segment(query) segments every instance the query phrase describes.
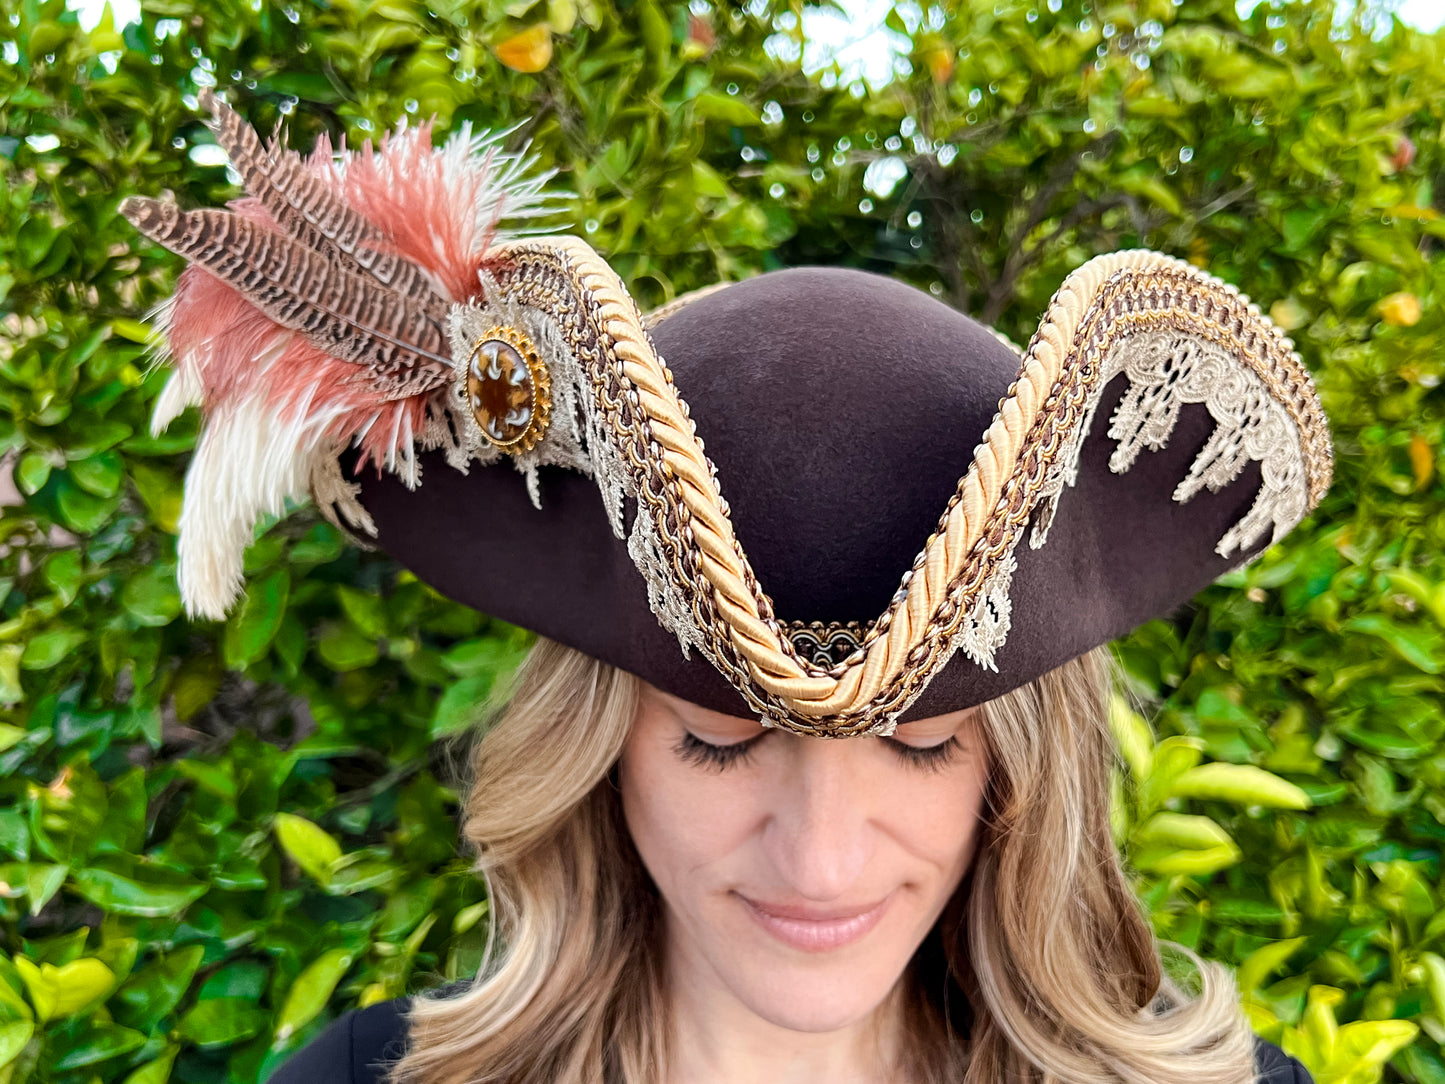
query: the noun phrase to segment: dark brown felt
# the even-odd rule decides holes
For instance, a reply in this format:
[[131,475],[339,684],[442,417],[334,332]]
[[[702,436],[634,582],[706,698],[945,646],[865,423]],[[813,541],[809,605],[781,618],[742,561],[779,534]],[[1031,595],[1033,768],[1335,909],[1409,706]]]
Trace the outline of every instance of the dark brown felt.
[[[883,610],[941,515],[1019,366],[1017,357],[982,326],[912,287],[884,277],[843,269],[803,268],[762,275],[693,302],[660,324],[653,336],[715,464],[738,538],[782,620],[871,620]],[[542,510],[530,506],[523,477],[507,462],[461,475],[432,453],[424,457],[423,484],[413,493],[391,476],[363,475],[362,502],[378,523],[380,545],[444,595],[625,668],[668,692],[720,711],[748,714],[740,695],[696,651],[689,661],[648,609],[644,580],[607,524],[592,480],[554,467],[541,471]],[[1082,455],[1077,486],[1064,492],[1047,545],[1035,552],[1025,538],[1018,545],[1011,632],[992,673],[958,653],[903,718],[922,718],[989,700],[1176,606],[1243,559],[1217,557],[1215,543],[1247,510],[1259,486],[1254,466],[1223,491],[1177,504],[1171,495],[1213,427],[1203,406],[1187,406],[1166,449],[1142,452],[1129,473],[1114,475],[1107,466],[1114,444],[1104,434],[1125,381],[1107,389]]]

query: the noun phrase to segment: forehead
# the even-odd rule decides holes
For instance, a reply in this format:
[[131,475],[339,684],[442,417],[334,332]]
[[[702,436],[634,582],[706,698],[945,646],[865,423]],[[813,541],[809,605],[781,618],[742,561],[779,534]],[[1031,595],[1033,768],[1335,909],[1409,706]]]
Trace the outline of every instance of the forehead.
[[[703,725],[732,732],[752,731],[761,728],[762,724],[758,719],[728,714],[699,705],[664,691],[646,682],[641,682],[643,703],[660,710],[682,724]],[[896,732],[900,735],[926,735],[952,732],[966,725],[975,725],[980,719],[982,708],[970,707],[938,715],[934,715],[899,723]]]

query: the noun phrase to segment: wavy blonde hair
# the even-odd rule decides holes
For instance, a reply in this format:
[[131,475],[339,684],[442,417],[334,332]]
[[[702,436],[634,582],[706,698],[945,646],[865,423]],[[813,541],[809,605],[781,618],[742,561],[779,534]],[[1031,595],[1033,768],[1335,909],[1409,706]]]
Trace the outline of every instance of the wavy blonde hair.
[[[982,707],[981,729],[991,762],[984,825],[974,866],[903,979],[908,1064],[898,1068],[909,1084],[1174,1084],[1249,1084],[1254,1080],[1252,1039],[1227,970],[1195,960],[1198,994],[1188,995],[1163,976],[1157,944],[1127,881],[1109,826],[1109,775],[1114,754],[1106,717],[1111,667],[1102,648]],[[413,1002],[408,1052],[392,1072],[397,1084],[660,1084],[668,1062],[669,1018],[662,968],[659,900],[626,831],[619,795],[609,778],[636,716],[640,683],[635,677],[550,641],[539,641],[518,675],[511,696],[474,749],[462,831],[489,886],[494,921],[492,941],[478,976],[463,993]]]

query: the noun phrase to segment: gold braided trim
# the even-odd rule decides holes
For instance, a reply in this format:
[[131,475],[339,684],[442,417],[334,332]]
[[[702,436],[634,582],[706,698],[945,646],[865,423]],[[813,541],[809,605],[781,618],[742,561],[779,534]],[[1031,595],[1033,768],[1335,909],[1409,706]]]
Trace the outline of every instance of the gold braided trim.
[[885,725],[914,698],[947,657],[949,640],[987,579],[1011,553],[1046,481],[1049,467],[1086,416],[1107,353],[1137,330],[1164,328],[1214,341],[1257,375],[1298,427],[1311,509],[1321,500],[1332,475],[1332,455],[1326,422],[1312,383],[1290,343],[1236,289],[1181,261],[1143,250],[1095,257],[1065,279],[1020,361],[1020,371],[939,522],[886,610],[868,628],[859,653],[827,671],[800,656],[763,593],[736,537],[716,477],[664,361],[657,355],[637,308],[615,273],[586,243],[576,238],[544,238],[511,243],[500,252],[510,268],[498,275],[522,303],[536,305],[555,317],[588,373],[641,505],[653,518],[661,551],[691,605],[711,660],[762,717],[793,731],[846,736]]

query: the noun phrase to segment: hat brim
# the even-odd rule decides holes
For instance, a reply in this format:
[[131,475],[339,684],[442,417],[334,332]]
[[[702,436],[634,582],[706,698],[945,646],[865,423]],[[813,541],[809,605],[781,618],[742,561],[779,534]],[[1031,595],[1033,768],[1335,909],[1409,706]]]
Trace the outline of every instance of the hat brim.
[[[572,645],[703,705],[813,733],[857,733],[983,702],[1171,608],[1290,529],[1322,495],[1331,475],[1328,433],[1308,375],[1284,338],[1235,291],[1195,268],[1153,253],[1120,253],[1094,260],[1066,280],[1022,358],[977,323],[903,284],[855,272],[808,269],[762,276],[686,302],[646,331],[616,277],[581,250],[528,241],[513,254],[519,284],[532,262],[566,264],[603,349],[618,444],[634,467],[628,513],[650,521],[651,579],[638,575],[637,550],[615,537],[596,491],[579,474],[542,473],[538,508],[532,508],[521,475],[491,466],[464,476],[436,465],[414,492],[390,477],[364,478],[360,502],[376,520],[380,544],[448,596]],[[692,620],[704,657],[685,658],[658,620],[659,593],[670,594],[672,622]]]

